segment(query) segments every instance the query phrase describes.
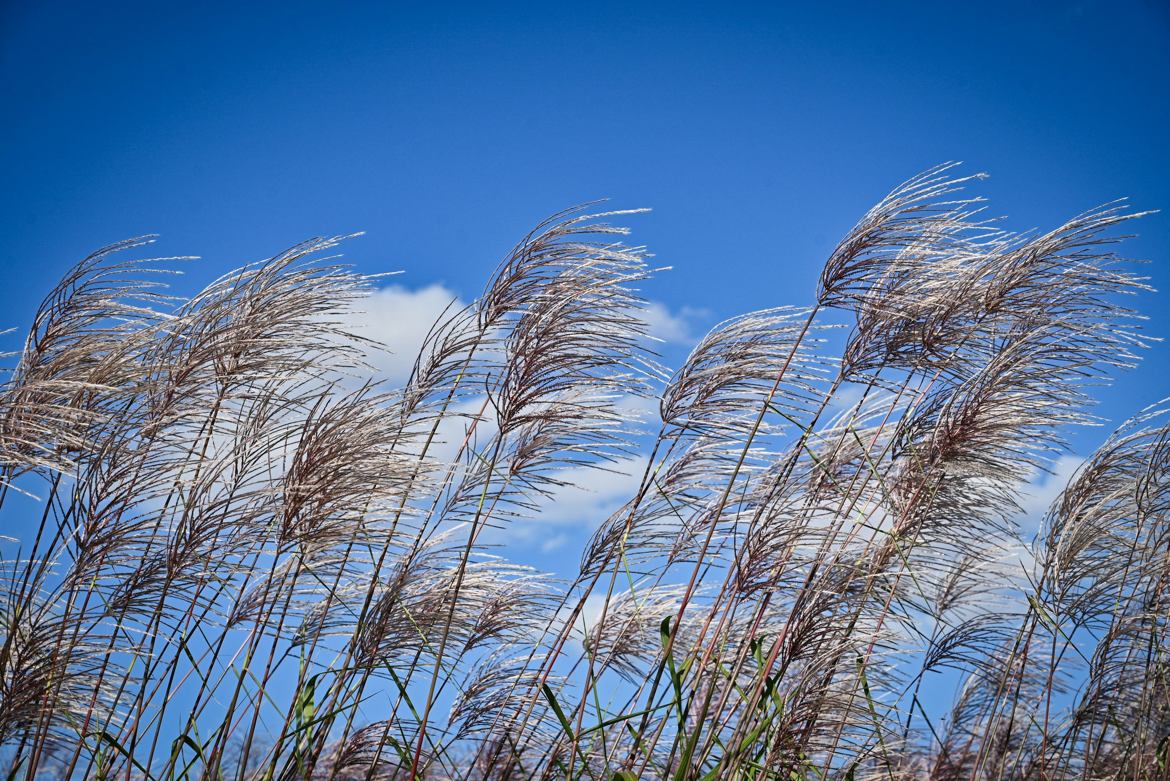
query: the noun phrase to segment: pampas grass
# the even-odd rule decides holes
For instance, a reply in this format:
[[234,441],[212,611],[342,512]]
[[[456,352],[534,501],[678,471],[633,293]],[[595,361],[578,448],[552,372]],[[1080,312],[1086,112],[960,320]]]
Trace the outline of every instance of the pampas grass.
[[[810,308],[750,312],[715,326],[676,371],[663,369],[648,337],[640,284],[654,273],[644,249],[624,244],[626,212],[565,211],[536,227],[503,260],[476,302],[441,314],[402,387],[360,383],[373,345],[344,326],[375,282],[328,257],[344,237],[316,239],[223,277],[184,301],[163,286],[175,260],[137,260],[149,237],[107,247],[78,264],[42,303],[0,395],[0,498],[22,539],[5,539],[0,586],[0,760],[9,778],[244,779],[855,779],[1156,778],[1170,773],[1167,607],[1170,603],[1170,427],[1162,404],[1122,425],[1070,480],[1029,547],[1017,524],[1023,489],[1065,452],[1072,429],[1093,423],[1093,390],[1136,363],[1148,340],[1127,300],[1149,287],[1117,253],[1123,226],[1143,214],[1109,203],[1042,234],[1012,234],[964,190],[978,180],[943,165],[909,180],[867,213],[827,259]],[[506,561],[484,532],[541,515],[577,474],[638,464],[637,488],[610,518],[594,518],[578,571],[554,576]],[[629,415],[629,398],[655,401],[659,420],[643,425]]]

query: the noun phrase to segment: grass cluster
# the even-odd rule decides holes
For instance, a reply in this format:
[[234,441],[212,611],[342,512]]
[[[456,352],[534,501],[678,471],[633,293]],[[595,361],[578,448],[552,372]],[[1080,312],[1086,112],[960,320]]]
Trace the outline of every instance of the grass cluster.
[[[1144,342],[1125,297],[1149,288],[1116,253],[1122,225],[1138,215],[1117,202],[1078,216],[1047,233],[1011,233],[962,190],[972,181],[945,165],[908,180],[867,213],[827,259],[809,308],[754,311],[715,326],[676,371],[664,370],[652,348],[638,285],[654,271],[611,221],[629,213],[563,212],[537,227],[505,258],[473,304],[449,309],[431,328],[408,380],[400,388],[356,381],[373,346],[352,332],[353,310],[375,283],[326,257],[341,239],[317,239],[223,277],[185,301],[167,293],[165,262],[128,260],[145,241],[116,244],[82,261],[45,299],[0,394],[0,498],[8,531],[0,561],[0,767],[12,778],[415,779],[1009,779],[1155,778],[1170,771],[1170,418],[1156,405],[1121,427],[1073,476],[1028,542],[1016,524],[1023,486],[1054,463],[1074,427],[1091,423],[1092,389],[1135,362]],[[558,577],[508,562],[489,542],[518,519],[536,519],[575,478],[637,463],[638,488],[610,518],[595,518],[576,573]],[[649,400],[655,420],[635,420]]]

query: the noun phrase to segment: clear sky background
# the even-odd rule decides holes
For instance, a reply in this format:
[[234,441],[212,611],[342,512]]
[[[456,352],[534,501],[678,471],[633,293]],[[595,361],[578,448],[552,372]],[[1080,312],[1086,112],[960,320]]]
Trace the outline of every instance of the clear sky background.
[[[193,284],[312,236],[366,230],[345,252],[362,271],[406,270],[382,301],[407,317],[447,294],[473,297],[500,256],[539,219],[564,207],[604,196],[620,207],[653,206],[654,213],[631,219],[635,238],[676,269],[647,286],[675,350],[716,320],[762,306],[810,303],[819,267],[838,238],[893,185],[930,165],[956,158],[993,176],[978,188],[1013,228],[1047,227],[1100,202],[1128,195],[1139,208],[1170,208],[1170,1],[1045,3],[557,4],[233,3],[67,3],[7,0],[0,7],[1,326],[25,326],[37,300],[68,266],[96,247],[134,234],[161,232],[160,253],[203,255],[202,266],[187,269]],[[1142,300],[1152,334],[1170,336],[1170,213],[1143,220],[1128,252],[1154,261],[1149,271],[1162,293]],[[1116,420],[1170,393],[1170,350],[1163,344],[1150,352],[1145,366],[1105,394],[1104,414]],[[1076,441],[1083,456],[1101,436]]]

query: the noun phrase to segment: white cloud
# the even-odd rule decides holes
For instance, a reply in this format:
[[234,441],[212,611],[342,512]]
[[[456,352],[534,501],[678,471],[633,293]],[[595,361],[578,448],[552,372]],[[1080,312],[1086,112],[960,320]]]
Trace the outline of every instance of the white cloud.
[[670,344],[688,344],[696,340],[692,331],[693,321],[709,316],[705,310],[689,307],[683,307],[673,313],[666,305],[659,302],[651,301],[646,306],[643,316],[650,336]]
[[1048,471],[1037,471],[1029,482],[1021,491],[1021,506],[1023,511],[1020,519],[1026,538],[1034,533],[1046,512],[1064,489],[1074,474],[1086,460],[1078,456],[1066,455],[1058,458]]
[[565,545],[568,541],[568,535],[564,534],[557,534],[545,540],[540,546],[541,553],[549,553],[559,549]]
[[[511,524],[506,534],[486,533],[495,543],[503,540],[547,553],[561,548],[600,523],[636,493],[648,459],[636,455],[599,468],[582,466],[562,469],[554,477],[565,484],[557,488],[531,520]],[[454,311],[466,303],[456,292],[439,283],[413,289],[395,284],[377,290],[346,317],[344,325],[358,335],[383,345],[385,349],[371,349],[365,359],[375,368],[377,378],[398,386],[407,379],[431,324],[446,311]],[[428,455],[442,464],[455,456],[476,416],[484,416],[475,426],[475,438],[482,442],[496,431],[493,409],[480,398],[461,401],[442,422]],[[690,321],[705,315],[699,310],[685,307],[674,311],[654,301],[648,305],[647,322],[652,335],[667,342],[685,342],[691,339]],[[656,421],[659,401],[627,396],[614,402],[629,421]]]
[[626,421],[634,424],[641,425],[659,421],[660,409],[660,400],[656,397],[649,397],[626,395],[615,401],[613,405]]
[[[408,377],[426,335],[433,324],[445,311],[455,312],[467,303],[455,292],[442,284],[431,284],[414,290],[401,285],[390,285],[376,290],[343,318],[343,325],[355,334],[382,345],[383,349],[370,349],[365,358],[375,369],[377,377],[396,385],[403,383]],[[688,344],[694,340],[692,322],[708,316],[704,310],[686,306],[674,311],[661,302],[648,302],[644,316],[650,336],[670,344]]]
[[844,383],[831,398],[828,405],[829,409],[838,414],[851,411],[862,400],[866,389],[864,385],[857,383]]
[[393,285],[377,289],[346,316],[345,324],[354,334],[375,341],[386,349],[370,350],[365,358],[375,368],[378,377],[396,385],[401,384],[407,379],[427,333],[444,310],[456,311],[465,304],[457,294],[440,284],[433,284],[414,290],[398,285]]
[[541,501],[538,508],[526,517],[514,519],[501,528],[492,526],[485,529],[482,540],[486,544],[499,544],[514,550],[535,551],[546,554],[579,542],[636,494],[648,461],[646,456],[640,455],[617,461],[604,469],[582,466],[562,469],[551,475],[566,484],[553,490],[551,496]]
[[1085,459],[1077,456],[1066,455],[1057,458],[1047,471],[1037,470],[1020,491],[1021,512],[1017,518],[1020,528],[1020,543],[1005,553],[1001,561],[1009,580],[1015,583],[1019,589],[1026,591],[1031,588],[1024,575],[1035,571],[1036,564],[1033,540],[1040,531],[1044,516],[1079,468],[1084,464]]
[[586,599],[579,617],[575,625],[581,636],[585,635],[600,621],[602,612],[609,603],[604,592],[600,593],[591,593]]
[[647,457],[639,455],[620,460],[603,468],[580,466],[560,470],[554,476],[567,484],[554,490],[552,496],[538,517],[543,522],[583,524],[593,528],[635,495],[638,489],[648,461]]
[[482,443],[490,441],[499,429],[494,407],[486,402],[486,397],[476,397],[452,405],[440,421],[435,437],[428,452],[429,457],[438,464],[447,465],[460,451],[466,442],[473,446],[482,447]]
[[[596,625],[607,602],[604,591],[600,593],[593,592],[586,596],[580,610],[570,629],[570,636],[579,642],[585,638],[590,628]],[[554,620],[554,625],[558,631],[562,630],[571,617],[576,607],[576,601],[561,606]]]

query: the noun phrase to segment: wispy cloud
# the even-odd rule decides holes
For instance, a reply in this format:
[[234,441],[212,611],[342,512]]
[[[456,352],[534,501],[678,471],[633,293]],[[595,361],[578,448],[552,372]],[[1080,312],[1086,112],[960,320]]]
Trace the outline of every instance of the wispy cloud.
[[1020,513],[1016,518],[1020,532],[1019,543],[1006,552],[999,563],[1004,569],[1005,576],[1018,588],[1026,591],[1029,587],[1025,574],[1033,572],[1036,566],[1035,551],[1032,543],[1039,532],[1045,515],[1086,459],[1075,454],[1058,457],[1048,470],[1036,470],[1020,491]]
[[1059,496],[1075,473],[1086,460],[1082,457],[1071,455],[1066,455],[1058,458],[1047,471],[1037,471],[1022,491],[1021,503],[1022,511],[1020,520],[1025,539],[1029,538],[1039,529],[1039,525],[1048,509]]
[[[626,458],[600,468],[585,466],[562,469],[552,477],[561,483],[531,518],[511,524],[505,533],[488,531],[484,541],[514,545],[550,553],[578,540],[579,535],[596,526],[636,493],[648,459],[642,455]],[[377,378],[391,385],[400,385],[408,379],[418,352],[433,322],[444,313],[464,306],[467,302],[455,291],[438,283],[414,289],[397,284],[380,288],[346,317],[345,325],[356,334],[385,347],[367,351],[366,360],[374,368]],[[485,416],[476,426],[477,438],[489,437],[496,429],[490,404],[485,409],[481,399],[468,399],[457,405],[441,424],[429,455],[441,461],[454,457],[474,418]],[[687,345],[693,341],[693,325],[707,313],[687,306],[675,310],[660,302],[649,302],[645,314],[649,335],[665,343]],[[656,420],[659,401],[629,396],[616,401],[629,421]]]
[[688,344],[696,340],[694,329],[697,321],[710,318],[710,313],[703,309],[686,306],[673,311],[666,305],[660,302],[650,301],[647,306],[644,315],[649,335],[668,344]]
[[386,286],[375,291],[346,317],[345,324],[354,334],[376,342],[384,348],[369,350],[365,359],[375,368],[377,377],[395,385],[403,383],[408,377],[425,338],[433,323],[448,307],[452,312],[465,304],[457,294],[441,284],[433,284],[413,290],[400,285]]
[[[441,284],[432,284],[414,289],[396,284],[379,288],[345,316],[343,324],[355,334],[378,344],[381,348],[368,350],[365,360],[374,368],[376,378],[397,386],[404,383],[409,376],[417,355],[432,324],[446,311],[456,311],[468,303],[458,293]],[[688,345],[695,341],[695,323],[710,316],[705,310],[686,306],[674,310],[662,302],[652,301],[647,304],[644,314],[649,336],[666,344]]]
[[555,490],[549,502],[540,515],[540,521],[556,523],[583,523],[592,528],[618,509],[623,503],[636,494],[648,459],[640,455],[621,460],[605,468],[577,467],[562,470],[556,473],[556,478],[566,484]]
[[504,528],[490,528],[483,533],[485,543],[505,545],[514,549],[551,553],[572,544],[577,544],[602,522],[636,494],[648,460],[643,454],[617,461],[604,468],[580,466],[560,470],[551,476],[561,482],[529,517],[514,520]]

